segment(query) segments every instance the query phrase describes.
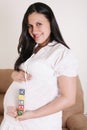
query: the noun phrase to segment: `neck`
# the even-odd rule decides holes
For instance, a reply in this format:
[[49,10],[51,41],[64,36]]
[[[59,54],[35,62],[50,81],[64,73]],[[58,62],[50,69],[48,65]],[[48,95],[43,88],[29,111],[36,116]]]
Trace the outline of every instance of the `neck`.
[[34,50],[35,55],[39,50],[48,44],[50,40],[48,38],[44,43],[40,44],[38,44],[38,45]]

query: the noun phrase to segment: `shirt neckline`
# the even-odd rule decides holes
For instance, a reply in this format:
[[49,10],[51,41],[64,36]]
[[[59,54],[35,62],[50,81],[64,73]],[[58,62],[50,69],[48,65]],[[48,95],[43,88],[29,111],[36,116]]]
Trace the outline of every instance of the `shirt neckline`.
[[57,43],[54,39],[53,41],[48,43],[47,46],[52,46],[57,44]]

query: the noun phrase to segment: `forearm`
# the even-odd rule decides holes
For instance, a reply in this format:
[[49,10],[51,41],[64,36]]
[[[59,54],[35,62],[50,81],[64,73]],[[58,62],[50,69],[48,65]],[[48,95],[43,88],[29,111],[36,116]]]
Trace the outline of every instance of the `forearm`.
[[63,97],[59,97],[57,98],[51,102],[44,106],[40,108],[33,111],[32,110],[32,114],[30,118],[36,118],[50,115],[51,114],[58,112],[65,109],[65,108],[69,107],[74,103],[72,101],[67,99],[68,98]]

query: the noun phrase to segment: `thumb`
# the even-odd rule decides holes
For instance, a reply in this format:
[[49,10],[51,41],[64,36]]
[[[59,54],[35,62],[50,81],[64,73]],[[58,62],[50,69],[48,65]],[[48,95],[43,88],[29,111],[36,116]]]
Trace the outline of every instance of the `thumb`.
[[20,120],[24,120],[24,116],[22,114],[21,116],[17,116],[16,119],[17,120],[22,121]]

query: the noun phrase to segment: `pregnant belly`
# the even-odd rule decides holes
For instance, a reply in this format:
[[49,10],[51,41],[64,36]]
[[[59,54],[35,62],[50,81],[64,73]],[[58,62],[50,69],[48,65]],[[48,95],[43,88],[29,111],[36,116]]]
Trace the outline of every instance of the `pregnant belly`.
[[42,81],[38,80],[34,80],[36,79],[32,80],[31,79],[31,83],[30,81],[26,83],[25,92],[26,93],[25,96],[25,108],[28,109],[36,109],[46,104],[51,101],[56,97],[58,92],[57,87],[56,85],[53,85],[53,83],[48,83],[50,82],[45,83],[47,82],[40,80]]
[[33,79],[30,81],[20,83],[16,82],[13,82],[7,91],[7,92],[4,99],[4,107],[9,106],[16,106],[17,108],[18,102],[18,92],[20,88],[21,88],[25,89],[25,93],[24,106],[25,110],[33,110],[38,108],[46,104],[54,99],[57,95],[57,90],[58,92],[57,88],[56,84],[55,84],[52,82],[51,81],[46,83],[46,81],[45,80]]

